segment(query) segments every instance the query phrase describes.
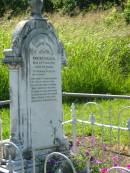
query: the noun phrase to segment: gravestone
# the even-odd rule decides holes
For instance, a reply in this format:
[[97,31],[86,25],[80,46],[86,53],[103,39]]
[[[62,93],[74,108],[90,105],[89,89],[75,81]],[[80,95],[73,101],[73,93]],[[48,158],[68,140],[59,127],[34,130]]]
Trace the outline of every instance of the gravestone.
[[[27,172],[32,172],[32,166],[30,166],[32,159],[32,154],[35,150],[35,156],[40,157],[43,161],[46,154],[57,150],[64,153],[68,151],[68,144],[66,139],[64,136],[62,124],[63,119],[62,110],[62,100],[61,77],[61,70],[62,64],[64,64],[66,60],[64,49],[61,42],[60,42],[55,33],[53,26],[44,18],[42,18],[41,14],[42,4],[43,4],[42,0],[31,0],[30,3],[32,11],[31,17],[19,23],[14,31],[13,35],[11,48],[4,51],[5,58],[4,58],[3,62],[9,66],[10,92],[10,97],[11,101],[10,108],[11,128],[11,132],[10,141],[17,145],[22,152],[26,167],[25,168]],[[15,151],[11,153],[14,158],[15,171],[17,172],[21,171],[19,167],[20,163],[18,163],[19,158]],[[40,173],[40,169],[36,168],[37,172]]]

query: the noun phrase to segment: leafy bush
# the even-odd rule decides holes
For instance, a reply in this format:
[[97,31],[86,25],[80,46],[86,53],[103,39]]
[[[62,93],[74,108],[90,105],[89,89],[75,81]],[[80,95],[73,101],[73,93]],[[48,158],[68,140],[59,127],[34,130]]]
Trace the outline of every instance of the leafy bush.
[[125,6],[124,12],[125,16],[127,22],[130,23],[130,0],[127,0],[127,2]]
[[58,9],[63,7],[63,0],[52,0],[52,1],[54,8],[54,9]]
[[125,20],[123,12],[119,12],[114,6],[111,11],[105,18],[105,23],[109,26],[113,25],[113,24],[117,25],[115,24],[119,24],[122,23],[120,24],[124,23],[122,24],[126,23],[126,20]]
[[63,12],[66,13],[70,14],[76,7],[76,4],[75,0],[64,0],[63,5]]
[[[69,13],[71,12],[76,8],[74,7],[78,7],[81,10],[85,9],[88,10],[92,10],[102,8],[102,9],[106,9],[111,8],[114,3],[115,1],[115,3],[123,8],[123,7],[125,0],[115,0],[117,1],[111,0],[92,0],[44,0],[44,5],[45,5],[44,9],[47,11],[57,10],[58,9],[62,9],[65,14],[65,12]],[[28,0],[2,0],[0,4],[0,16],[2,16],[3,15],[5,11],[12,10],[10,11],[14,14],[21,13],[28,8]]]
[[28,5],[28,1],[26,0],[10,0],[12,1],[8,0],[2,0],[2,2],[0,4],[0,16],[3,15],[4,12],[10,10],[11,10],[13,14],[15,14],[23,12],[23,10],[26,10]]

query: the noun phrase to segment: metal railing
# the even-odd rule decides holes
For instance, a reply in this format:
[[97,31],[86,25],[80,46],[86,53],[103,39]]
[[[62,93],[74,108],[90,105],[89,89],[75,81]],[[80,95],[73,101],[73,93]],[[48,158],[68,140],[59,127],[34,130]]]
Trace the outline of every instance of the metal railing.
[[[79,135],[77,131],[78,124],[81,128],[81,145],[84,146],[86,145],[85,141],[86,137],[86,127],[88,128],[89,126],[89,131],[91,131],[91,136],[88,137],[91,137],[90,144],[86,147],[93,149],[95,148],[95,143],[93,139],[96,135],[95,128],[100,128],[101,139],[100,142],[101,143],[100,148],[102,152],[102,159],[103,161],[105,154],[106,150],[106,146],[104,150],[104,146],[106,145],[110,145],[107,149],[107,155],[111,156],[110,157],[109,161],[110,160],[112,159],[113,155],[117,154],[118,156],[122,155],[121,150],[120,152],[121,140],[121,134],[123,131],[127,133],[128,133],[128,140],[127,138],[128,144],[127,142],[128,149],[128,153],[125,153],[125,157],[126,157],[130,158],[130,116],[126,118],[126,123],[122,125],[121,120],[122,114],[123,116],[124,111],[129,110],[130,110],[130,106],[127,106],[123,108],[121,108],[117,114],[117,124],[113,124],[112,119],[112,112],[113,111],[109,110],[109,122],[104,121],[105,117],[105,115],[103,107],[99,104],[95,102],[89,102],[85,104],[84,105],[80,112],[80,119],[78,116],[74,102],[71,107],[71,119],[67,120],[62,123],[64,126],[68,124],[72,124],[72,135],[73,147],[72,149],[74,153],[76,153],[78,147],[77,143],[77,139]],[[72,97],[101,98],[108,98],[113,99],[111,98],[126,99],[130,99],[130,96],[120,95],[100,94],[96,94],[76,93],[69,93],[63,92],[63,96],[68,97]],[[108,172],[113,172],[114,170],[119,171],[117,170],[122,170],[128,172],[130,172],[127,168],[121,167],[125,165],[120,164],[118,167],[113,167],[108,170]],[[97,119],[96,114],[92,111],[91,110],[87,113],[88,115],[86,116],[86,110],[89,106],[92,106],[96,107],[98,113],[97,113],[100,118],[100,122],[99,119],[97,122]],[[113,131],[116,131],[116,136],[114,136],[114,138],[116,137],[117,139],[117,147],[113,152],[112,148],[114,144],[113,141]],[[107,134],[109,137],[109,144],[108,143],[106,144],[105,141],[105,137],[106,129],[110,130],[109,131],[109,135],[107,130]],[[0,106],[8,105],[10,104],[10,100],[6,100],[8,101],[4,101],[0,102]],[[35,151],[33,157],[33,172],[35,173]],[[1,122],[0,122],[1,125],[3,123]],[[112,164],[110,167],[113,166]],[[85,117],[87,118],[82,118]]]
[[[1,141],[0,147],[2,147],[8,145],[13,146],[11,147],[15,148],[19,155],[21,162],[21,172],[24,173],[24,162],[23,158],[22,153],[18,146],[12,142],[3,141],[2,143]],[[9,155],[9,159],[7,163],[9,165],[7,165],[9,172],[10,173],[14,172],[14,167],[12,159],[12,154],[10,151]]]
[[109,169],[108,169],[107,173],[112,172],[112,173],[115,172],[117,173],[119,170],[119,173],[125,173],[126,172],[130,173],[130,169],[124,168],[125,167],[120,167],[116,166],[118,167],[113,167]]
[[[106,123],[105,118],[105,114],[102,107],[97,103],[93,102],[92,102],[85,103],[80,112],[77,116],[76,111],[75,104],[73,103],[71,107],[71,119],[63,122],[63,125],[70,124],[72,125],[72,137],[73,147],[72,149],[75,154],[77,151],[78,146],[77,144],[77,140],[79,137],[81,135],[80,142],[81,140],[80,145],[93,149],[97,148],[96,147],[96,142],[99,144],[100,143],[100,149],[102,153],[102,160],[106,160],[104,158],[106,151],[107,153],[107,157],[110,156],[108,160],[112,160],[112,157],[117,154],[119,156],[126,157],[130,158],[130,116],[126,118],[128,118],[125,124],[122,125],[121,121],[121,117],[122,117],[124,111],[129,110],[130,110],[130,106],[125,107],[119,110],[118,114],[117,115],[117,125],[112,124],[112,114],[110,110],[109,113],[109,119],[110,121]],[[124,130],[128,135],[127,142],[127,146],[128,152],[124,154],[120,149],[122,147],[121,140],[121,134]],[[90,111],[87,116],[85,110],[90,106],[95,106],[96,108],[99,120],[95,119],[97,118],[95,114],[90,110]],[[96,134],[95,129],[97,128],[101,128],[96,131],[100,132],[100,141],[95,141],[97,142],[93,141],[98,139],[96,139]],[[90,140],[86,142],[87,134],[87,129],[91,135],[89,135]],[[77,126],[80,126],[80,129],[81,133],[82,134],[78,134]],[[107,133],[107,144],[105,141],[106,131]],[[116,138],[116,144],[113,142],[113,138]],[[114,147],[114,150],[111,148],[116,145],[116,150]],[[83,117],[79,119],[78,116]],[[115,134],[117,135],[113,135],[113,130]],[[122,163],[119,165],[124,166]],[[85,117],[87,118],[82,118]]]
[[68,92],[64,92],[61,94],[65,97],[73,97],[88,98],[102,98],[117,99],[130,99],[130,96],[126,95],[119,95],[105,94],[98,94],[84,93],[74,93]]
[[[120,99],[130,99],[130,96],[128,95],[118,95],[104,94],[98,94],[84,93],[75,93],[67,92],[63,92],[62,95],[64,97],[73,97],[88,98],[102,98],[117,99],[115,98]],[[4,101],[0,101],[0,106],[9,105],[10,104],[10,100],[6,100]]]
[[0,107],[7,105],[8,105],[10,104],[10,100],[6,100],[4,101],[0,101]]
[[[64,158],[71,167],[73,172],[74,173],[76,173],[76,171],[71,160],[65,155],[61,153],[57,152],[53,152],[49,154],[48,154],[45,159],[44,166],[44,173],[47,173],[47,163],[50,158],[54,156],[58,156]],[[60,172],[60,171],[59,170],[59,172]]]

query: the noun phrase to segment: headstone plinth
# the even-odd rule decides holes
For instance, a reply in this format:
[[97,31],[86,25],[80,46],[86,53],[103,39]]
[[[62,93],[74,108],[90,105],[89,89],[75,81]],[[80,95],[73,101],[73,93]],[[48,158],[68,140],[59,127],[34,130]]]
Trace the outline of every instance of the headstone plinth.
[[[32,10],[32,15],[30,18],[23,21],[19,23],[14,32],[12,42],[11,49],[4,50],[5,57],[3,61],[9,66],[10,86],[10,97],[11,101],[10,108],[11,128],[11,132],[10,141],[17,145],[20,149],[22,153],[25,164],[25,168],[27,172],[32,172],[32,164],[33,153],[35,153],[35,157],[43,161],[45,156],[49,153],[55,151],[68,152],[68,146],[67,139],[64,137],[62,123],[63,119],[62,110],[62,100],[61,77],[61,68],[65,61],[65,53],[62,45],[58,39],[56,35],[53,26],[45,19],[41,17],[42,0],[32,0],[30,2]],[[19,165],[15,167],[15,172],[21,172],[20,168],[18,169]],[[37,173],[41,173],[40,166],[37,166],[36,171]],[[18,157],[16,153],[15,162],[18,162]],[[37,165],[40,163],[36,163]]]

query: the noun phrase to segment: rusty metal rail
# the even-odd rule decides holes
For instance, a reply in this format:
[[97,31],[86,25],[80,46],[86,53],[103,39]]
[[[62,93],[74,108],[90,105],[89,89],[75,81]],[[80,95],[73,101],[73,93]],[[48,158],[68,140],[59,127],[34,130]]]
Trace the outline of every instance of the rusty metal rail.
[[7,105],[8,105],[10,104],[10,100],[6,100],[4,101],[0,101],[0,107]]
[[[102,98],[106,99],[104,98],[113,99],[130,99],[130,96],[128,95],[118,95],[104,94],[98,94],[84,93],[74,93],[68,92],[64,92],[62,93],[63,97],[73,97],[88,98]],[[10,103],[10,100],[6,100],[4,101],[0,101],[0,107],[7,105],[11,104]]]
[[126,95],[118,95],[104,94],[97,94],[83,93],[77,93],[63,92],[63,96],[66,97],[75,97],[90,98],[103,98],[118,99],[130,99],[130,96]]

